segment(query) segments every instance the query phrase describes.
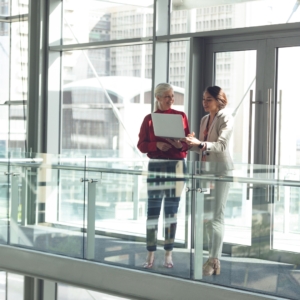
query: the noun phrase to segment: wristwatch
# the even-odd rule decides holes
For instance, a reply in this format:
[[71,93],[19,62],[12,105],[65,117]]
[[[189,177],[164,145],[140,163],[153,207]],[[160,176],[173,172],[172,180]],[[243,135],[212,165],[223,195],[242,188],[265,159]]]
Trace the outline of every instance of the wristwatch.
[[200,143],[198,146],[198,148],[202,149],[203,148],[205,144],[204,143]]

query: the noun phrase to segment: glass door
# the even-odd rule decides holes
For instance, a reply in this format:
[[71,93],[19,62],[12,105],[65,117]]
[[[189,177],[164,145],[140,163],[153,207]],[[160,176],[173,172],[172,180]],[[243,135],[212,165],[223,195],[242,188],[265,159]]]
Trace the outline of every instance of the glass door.
[[[300,119],[297,115],[298,111],[297,90],[299,64],[300,44],[299,37],[279,38],[270,38],[266,37],[258,40],[251,40],[245,37],[231,42],[229,37],[207,39],[205,47],[205,75],[204,82],[205,86],[218,85],[225,91],[229,101],[228,107],[235,119],[233,134],[231,139],[230,148],[235,167],[232,176],[243,177],[257,177],[269,179],[299,180],[300,148],[300,135],[298,131]],[[295,187],[276,187],[272,185],[248,184],[233,182],[227,201],[225,213],[225,233],[224,242],[225,248],[233,252],[248,249],[245,253],[249,253],[256,257],[262,257],[266,255],[276,257],[283,251],[296,252],[299,246],[295,241],[299,240],[300,228],[299,216],[300,210],[300,189]],[[263,225],[265,230],[257,229],[258,220],[264,220]],[[285,254],[285,258],[293,256]]]
[[[300,103],[297,89],[300,77],[299,73],[300,63],[299,59],[300,53],[300,41],[292,38],[282,38],[280,39],[269,39],[268,44],[269,48],[273,49],[276,63],[276,77],[274,95],[274,110],[276,113],[274,117],[274,142],[273,161],[278,167],[278,178],[285,181],[300,181],[300,133],[298,129],[300,125],[300,120],[298,114],[300,107]],[[299,252],[300,222],[300,189],[296,187],[285,186],[279,187],[274,191],[274,210],[272,232],[272,245],[274,250],[284,250],[295,254]]]
[[[214,85],[220,86],[225,92],[228,98],[228,104],[226,108],[230,111],[234,118],[234,128],[230,143],[230,150],[233,160],[236,165],[233,176],[247,176],[250,171],[246,165],[255,163],[254,149],[255,145],[253,138],[255,130],[254,124],[257,117],[258,103],[262,102],[257,99],[257,95],[262,91],[262,73],[258,70],[264,58],[265,41],[253,41],[251,42],[221,43],[208,43],[206,46],[206,69],[205,86]],[[225,231],[224,242],[226,243],[250,246],[252,237],[252,209],[253,205],[252,200],[253,187],[250,185],[242,184],[235,182],[230,189],[225,212]]]

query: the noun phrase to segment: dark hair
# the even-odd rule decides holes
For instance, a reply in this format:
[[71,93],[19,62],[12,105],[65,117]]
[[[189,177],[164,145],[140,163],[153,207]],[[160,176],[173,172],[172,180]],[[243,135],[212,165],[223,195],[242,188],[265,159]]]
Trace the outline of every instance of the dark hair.
[[209,86],[205,89],[204,93],[207,92],[214,98],[216,99],[218,103],[219,109],[224,109],[228,102],[225,92],[220,88],[222,87],[216,86]]

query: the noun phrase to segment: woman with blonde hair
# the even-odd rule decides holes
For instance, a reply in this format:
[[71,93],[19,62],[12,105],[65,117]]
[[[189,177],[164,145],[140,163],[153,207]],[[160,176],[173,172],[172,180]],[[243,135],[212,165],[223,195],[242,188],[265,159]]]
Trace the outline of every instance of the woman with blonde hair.
[[[157,249],[157,234],[158,220],[161,208],[162,201],[164,198],[165,228],[165,237],[164,248],[165,252],[164,267],[169,268],[173,268],[172,252],[174,244],[177,222],[177,213],[181,194],[184,184],[184,180],[182,174],[185,169],[185,164],[184,160],[187,154],[188,146],[186,143],[179,140],[167,139],[155,136],[152,121],[151,114],[148,114],[143,121],[140,129],[137,147],[142,153],[146,153],[149,158],[147,183],[148,197],[147,219],[146,232],[147,248],[148,252],[146,260],[142,267],[147,268],[152,268],[154,263],[154,254]],[[174,102],[174,91],[172,86],[167,83],[161,83],[156,86],[155,91],[155,97],[156,99],[154,112],[162,114],[181,114],[186,137],[190,132],[187,118],[184,112],[175,110],[171,108]],[[179,172],[181,173],[181,177],[173,175]],[[169,123],[165,126],[171,126]],[[168,175],[161,175],[163,173]]]

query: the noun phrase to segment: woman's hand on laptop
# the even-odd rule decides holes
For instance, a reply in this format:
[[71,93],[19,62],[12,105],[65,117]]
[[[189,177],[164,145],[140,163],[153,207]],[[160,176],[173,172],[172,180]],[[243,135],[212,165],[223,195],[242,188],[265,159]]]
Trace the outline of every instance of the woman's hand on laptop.
[[170,144],[162,142],[158,142],[157,141],[156,146],[159,150],[164,151],[164,152],[169,150],[169,149],[173,147],[170,145]]
[[172,139],[166,138],[167,141],[173,146],[177,149],[182,149],[183,146],[180,140],[181,139]]
[[196,138],[192,136],[189,136],[185,138],[185,142],[190,146],[197,146],[201,144],[201,141]]
[[187,137],[195,137],[195,133],[193,132],[189,134],[188,133]]
[[188,143],[187,142],[191,139],[189,138],[194,138],[195,137],[195,133],[193,132],[189,134],[184,138],[181,138],[180,141]]

